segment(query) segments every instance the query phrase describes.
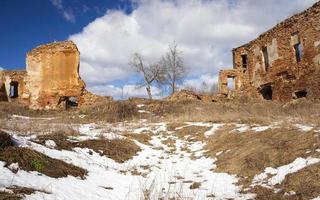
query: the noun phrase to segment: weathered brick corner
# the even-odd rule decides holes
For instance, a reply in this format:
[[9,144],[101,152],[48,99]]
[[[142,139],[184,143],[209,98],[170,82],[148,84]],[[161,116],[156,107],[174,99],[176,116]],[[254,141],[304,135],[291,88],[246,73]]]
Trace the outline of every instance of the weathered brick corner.
[[227,86],[227,78],[234,78],[234,87],[232,88],[234,92],[244,91],[253,92],[252,96],[259,96],[269,100],[289,101],[291,99],[304,97],[313,99],[320,98],[320,2],[318,2],[310,8],[287,19],[261,35],[256,39],[244,45],[233,50],[233,70],[224,70],[220,72],[219,88],[221,93],[227,93],[231,90]]

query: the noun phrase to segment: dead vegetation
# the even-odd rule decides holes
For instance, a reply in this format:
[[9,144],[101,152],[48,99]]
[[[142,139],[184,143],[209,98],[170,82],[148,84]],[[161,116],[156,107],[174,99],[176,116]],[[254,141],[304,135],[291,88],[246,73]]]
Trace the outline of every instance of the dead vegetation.
[[[176,123],[190,121],[213,122],[225,123],[234,122],[253,124],[253,123],[260,124],[269,124],[275,121],[289,120],[301,123],[320,125],[320,101],[314,100],[315,101],[307,100],[295,100],[291,102],[285,103],[271,101],[257,100],[237,99],[239,100],[227,100],[223,102],[217,102],[211,103],[200,101],[189,100],[173,101],[156,100],[152,101],[146,101],[144,109],[154,114],[159,117],[163,117],[167,121]],[[155,117],[150,120],[158,120],[160,119]]]
[[53,111],[37,110],[33,110],[29,109],[26,105],[23,105],[17,102],[8,102],[0,101],[0,119],[4,119],[11,115],[15,115],[34,116],[38,116],[36,117],[43,116],[53,116],[51,115],[56,114],[59,112]]
[[311,152],[316,153],[316,149],[320,148],[320,140],[316,133],[312,132],[306,133],[300,131],[296,128],[291,127],[270,129],[259,133],[252,131],[241,133],[234,131],[235,127],[231,125],[232,126],[225,126],[216,132],[213,136],[208,139],[207,144],[205,148],[208,150],[207,154],[212,157],[216,157],[218,152],[222,152],[218,157],[217,166],[217,170],[239,175],[244,177],[247,176],[251,178],[256,174],[263,172],[266,167],[278,167],[292,162],[297,158],[310,156],[313,154],[305,154],[308,150]]
[[146,145],[150,145],[150,141],[152,138],[151,139],[152,133],[150,132],[145,132],[143,133],[138,133],[140,134],[132,133],[127,133],[121,134],[126,137],[127,137],[127,138],[132,140],[136,140],[141,143]]
[[91,149],[98,153],[100,153],[100,155],[104,155],[116,161],[117,162],[122,163],[130,159],[137,154],[137,152],[141,150],[133,141],[126,139],[118,139],[110,140],[104,139],[106,140],[90,140],[79,142],[77,145],[78,147]]
[[134,119],[135,117],[139,116],[139,114],[137,108],[135,104],[130,102],[131,101],[115,101],[111,102],[106,102],[98,104],[95,105],[90,107],[81,109],[78,114],[86,115],[89,120],[96,121],[117,122],[121,121],[130,120]]
[[23,199],[25,195],[30,195],[36,192],[41,192],[48,193],[44,191],[41,191],[30,188],[24,187],[12,186],[5,189],[9,191],[7,192],[0,191],[0,200],[19,200]]
[[167,130],[170,131],[176,131],[177,128],[180,128],[186,126],[186,124],[181,122],[172,122],[168,124],[167,125]]
[[28,148],[22,147],[14,146],[10,137],[2,135],[9,135],[0,131],[1,139],[5,138],[6,142],[1,143],[7,145],[1,145],[0,154],[0,160],[6,163],[5,167],[7,167],[12,171],[16,173],[19,170],[11,167],[10,166],[11,164],[18,163],[18,168],[27,171],[37,171],[51,177],[57,178],[66,177],[69,175],[77,177],[85,178],[87,171],[83,169],[56,159],[51,158],[43,154]]
[[[51,117],[55,118],[50,122],[71,123],[88,123],[100,121],[107,122],[119,122],[140,119],[143,117],[151,121],[165,120],[171,122],[181,123],[186,121],[219,122],[224,123],[233,122],[265,124],[269,124],[275,121],[292,120],[298,123],[304,123],[320,125],[320,100],[312,100],[300,99],[285,103],[270,101],[244,99],[227,100],[220,102],[210,102],[191,100],[179,100],[175,101],[157,100],[131,99],[126,101],[100,102],[89,107],[81,108],[67,112],[45,111],[40,111],[30,110],[26,107],[4,102],[0,102],[0,119],[5,120],[11,115],[15,114],[17,115],[41,117]],[[138,112],[137,104],[144,104],[143,110],[152,113],[152,116],[145,116]]]
[[288,193],[291,191],[296,191],[294,196],[298,197],[295,199],[312,199],[318,197],[320,194],[320,164],[316,164],[309,166],[295,173],[291,174],[288,175],[282,183],[278,187],[282,189],[283,189],[283,191]]
[[[98,139],[82,141],[70,140],[66,134],[60,133],[55,133],[51,134],[43,135],[37,137],[37,138],[34,142],[44,145],[47,140],[51,140],[55,142],[56,146],[55,148],[59,150],[63,150],[62,149],[71,151],[77,147],[90,149],[98,153],[102,156],[105,156],[114,160],[117,162],[122,163],[130,159],[138,153],[141,149],[130,139],[114,139],[110,140],[105,138],[102,136]],[[142,143],[148,144],[149,140],[150,140],[150,136],[146,134],[130,134],[132,138],[136,139]]]
[[201,185],[201,183],[197,182],[193,182],[192,185],[191,184],[189,188],[194,190],[195,189],[199,189]]
[[68,138],[68,135],[63,133],[64,132],[58,132],[50,134],[42,135],[37,136],[36,140],[33,141],[42,145],[45,145],[46,143],[46,141],[51,140],[55,142],[56,146],[55,148],[58,150],[71,150],[76,147],[76,143],[75,142],[71,142]]
[[205,138],[204,133],[209,130],[210,130],[210,127],[202,126],[188,126],[181,128],[175,131],[175,134],[178,138],[183,139],[184,139],[190,142],[199,141],[203,141]]

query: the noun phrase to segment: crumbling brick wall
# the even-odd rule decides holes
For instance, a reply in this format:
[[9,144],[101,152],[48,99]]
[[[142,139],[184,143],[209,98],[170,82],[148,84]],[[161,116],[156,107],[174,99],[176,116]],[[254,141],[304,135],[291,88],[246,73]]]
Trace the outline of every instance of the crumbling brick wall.
[[[316,98],[320,98],[320,18],[320,1],[304,12],[295,15],[279,24],[270,30],[264,33],[254,40],[244,45],[233,50],[234,64],[233,68],[239,72],[241,87],[234,88],[239,91],[253,91],[260,92],[262,97],[266,97],[265,91],[271,92],[271,99],[275,100],[286,101],[299,97]],[[226,92],[222,85],[220,88],[221,92]],[[267,95],[268,99],[270,97],[268,93]]]
[[0,101],[18,101],[22,102],[26,100],[24,96],[25,89],[25,85],[26,71],[22,70],[3,70],[1,71],[0,72]]
[[72,97],[77,99],[84,92],[85,84],[80,78],[79,73],[79,62],[80,54],[75,44],[69,40],[65,42],[57,42],[40,46],[27,53],[27,88],[30,100],[30,107],[36,109],[56,109],[64,107],[67,100]]
[[18,100],[25,103],[32,109],[65,109],[69,106],[88,106],[94,104],[99,101],[111,101],[112,97],[103,97],[95,95],[85,89],[85,84],[81,79],[79,75],[79,70],[80,54],[75,44],[71,41],[66,41],[62,42],[55,42],[50,44],[42,45],[34,49],[27,53],[27,71],[12,71],[4,70],[0,71],[0,101],[9,101]]
[[231,86],[233,90],[238,90],[241,88],[242,82],[242,70],[234,69],[232,70],[224,70],[220,71],[219,76],[219,81],[218,85],[220,93],[224,94],[228,94],[228,93],[230,89],[228,86],[228,79],[232,79],[232,86]]

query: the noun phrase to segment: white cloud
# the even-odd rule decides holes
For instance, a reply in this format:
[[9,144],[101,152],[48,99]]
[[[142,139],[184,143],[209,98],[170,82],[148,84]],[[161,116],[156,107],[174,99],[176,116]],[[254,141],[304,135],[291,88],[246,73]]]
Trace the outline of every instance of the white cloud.
[[69,22],[74,23],[75,21],[75,16],[72,10],[70,9],[72,8],[65,8],[65,6],[63,4],[63,0],[50,0],[54,7],[55,6],[57,9],[61,14],[64,19]]
[[63,9],[63,5],[62,0],[50,0],[53,5],[58,9]]
[[200,92],[211,92],[215,90],[218,82],[218,75],[206,74],[204,74],[200,76],[195,78],[191,78],[187,80],[186,79],[180,87],[182,89],[187,89]]
[[74,15],[72,10],[70,9],[66,10],[63,10],[63,17],[69,22],[70,22],[74,23],[75,21],[75,15]]
[[5,69],[0,66],[0,71],[3,70]]
[[190,69],[190,75],[201,82],[206,73],[216,75],[220,69],[232,67],[232,58],[231,49],[247,42],[253,39],[266,30],[285,18],[311,5],[317,0],[227,0],[144,0],[134,0],[135,4],[133,12],[128,14],[120,10],[110,10],[104,15],[86,26],[83,31],[70,37],[79,47],[81,54],[81,64],[80,73],[90,88],[100,85],[110,85],[115,81],[122,81],[124,85],[128,85],[127,80],[135,74],[128,64],[134,52],[139,52],[150,62],[157,61],[167,50],[168,44],[173,41],[177,41],[182,51],[186,66]]

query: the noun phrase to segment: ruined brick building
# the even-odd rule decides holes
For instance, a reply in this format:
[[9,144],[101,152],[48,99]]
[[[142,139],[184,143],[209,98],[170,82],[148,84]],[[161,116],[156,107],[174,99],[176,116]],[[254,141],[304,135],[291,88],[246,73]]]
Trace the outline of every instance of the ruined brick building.
[[304,97],[309,98],[320,98],[320,2],[317,2],[310,8],[301,13],[297,14],[282,22],[252,41],[240,47],[233,49],[233,69],[220,71],[219,78],[219,89],[221,93],[228,94],[230,91],[249,94],[251,96],[262,97],[268,100],[272,100],[287,101],[292,99]]
[[0,71],[0,101],[17,101],[25,104],[34,109],[62,109],[75,106],[80,106],[92,103],[103,97],[100,97],[92,94],[85,89],[85,84],[81,79],[79,75],[79,68],[80,54],[75,44],[69,40],[64,42],[57,42],[40,46],[27,53],[26,64],[26,71],[20,70],[22,71],[6,70]]

